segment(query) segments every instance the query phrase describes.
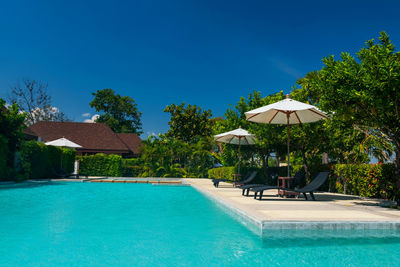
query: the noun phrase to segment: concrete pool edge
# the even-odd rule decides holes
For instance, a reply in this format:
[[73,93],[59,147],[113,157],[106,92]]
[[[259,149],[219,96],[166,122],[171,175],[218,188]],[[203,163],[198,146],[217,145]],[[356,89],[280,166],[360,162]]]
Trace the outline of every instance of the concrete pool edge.
[[388,221],[384,222],[380,221],[262,221],[262,230],[273,229],[297,229],[301,230],[312,229],[322,229],[333,230],[342,229],[369,230],[400,229],[400,222],[394,221]]
[[189,185],[213,201],[228,213],[231,215],[241,223],[251,230],[253,232],[256,234],[261,236],[263,233],[263,226],[262,221],[258,220],[240,209],[235,207],[222,199],[210,193],[198,186],[189,182],[187,182]]
[[366,221],[350,220],[345,221],[335,220],[324,221],[300,220],[260,220],[249,214],[244,210],[228,202],[219,196],[218,196],[196,184],[186,180],[187,183],[200,192],[222,206],[226,210],[234,215],[241,223],[245,225],[258,235],[263,236],[270,230],[315,230],[319,229],[330,230],[348,230],[346,229],[355,230],[400,230],[400,221],[376,221],[370,220]]

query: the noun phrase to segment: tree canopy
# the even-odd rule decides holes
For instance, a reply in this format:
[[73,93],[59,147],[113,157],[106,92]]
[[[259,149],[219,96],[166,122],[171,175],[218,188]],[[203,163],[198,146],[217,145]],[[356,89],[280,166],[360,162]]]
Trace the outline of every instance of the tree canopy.
[[196,138],[201,137],[210,137],[212,132],[212,128],[213,120],[211,120],[212,115],[211,110],[202,110],[202,108],[195,105],[190,105],[190,104],[185,107],[185,103],[178,105],[172,104],[165,107],[164,112],[170,113],[171,117],[169,123],[170,128],[166,135],[168,137],[172,137],[189,143],[194,142]]
[[385,32],[381,32],[377,43],[374,39],[366,41],[366,46],[357,53],[355,58],[347,53],[342,53],[341,58],[337,60],[332,56],[323,59],[324,67],[313,76],[310,80],[309,90],[320,97],[320,104],[322,108],[335,114],[335,117],[352,124],[353,128],[358,128],[364,132],[367,137],[375,136],[378,143],[385,142],[387,147],[390,143],[394,146],[396,154],[396,175],[400,184],[400,69],[400,53],[396,51],[388,36]]
[[0,98],[0,138],[7,148],[5,152],[6,152],[6,162],[8,167],[12,168],[14,164],[14,155],[20,142],[24,136],[22,130],[24,127],[25,114],[20,112],[18,105],[14,104],[10,106],[6,106],[6,101]]
[[91,94],[95,97],[91,103],[90,101],[90,107],[95,108],[96,112],[104,112],[98,116],[95,122],[104,123],[108,125],[114,132],[121,133],[135,133],[140,134],[142,133],[141,129],[142,129],[141,117],[142,113],[138,110],[137,105],[131,97],[127,96],[121,96],[117,94],[111,89],[103,89]]

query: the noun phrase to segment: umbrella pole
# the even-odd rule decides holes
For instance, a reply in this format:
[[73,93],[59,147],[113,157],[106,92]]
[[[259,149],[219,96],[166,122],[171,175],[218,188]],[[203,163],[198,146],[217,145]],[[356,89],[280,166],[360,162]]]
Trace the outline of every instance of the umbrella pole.
[[239,159],[238,168],[238,174],[240,174],[240,167],[241,159],[240,148],[241,138],[239,135],[239,140],[238,155]]
[[287,147],[288,155],[287,172],[287,177],[290,177],[290,131],[289,116],[290,116],[288,112],[287,114]]

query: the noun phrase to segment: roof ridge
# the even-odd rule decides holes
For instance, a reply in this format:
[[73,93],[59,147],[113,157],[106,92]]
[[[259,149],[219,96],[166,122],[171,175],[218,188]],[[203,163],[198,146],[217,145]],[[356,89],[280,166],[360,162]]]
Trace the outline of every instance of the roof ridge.
[[118,139],[122,142],[129,151],[131,151],[131,149],[129,147],[119,136],[120,133],[118,133],[114,132],[114,133]]

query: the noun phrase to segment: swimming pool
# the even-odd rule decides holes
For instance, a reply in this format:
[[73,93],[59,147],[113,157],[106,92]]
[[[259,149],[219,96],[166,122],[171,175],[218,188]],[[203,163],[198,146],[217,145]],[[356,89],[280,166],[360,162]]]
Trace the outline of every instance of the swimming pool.
[[367,236],[361,237],[350,230],[340,231],[340,235],[324,230],[285,232],[275,230],[262,239],[229,215],[212,201],[190,186],[159,186],[147,184],[123,184],[54,182],[52,183],[27,183],[16,186],[0,186],[0,266],[210,266],[288,266],[395,266],[400,264],[400,235],[398,231],[369,231]]

